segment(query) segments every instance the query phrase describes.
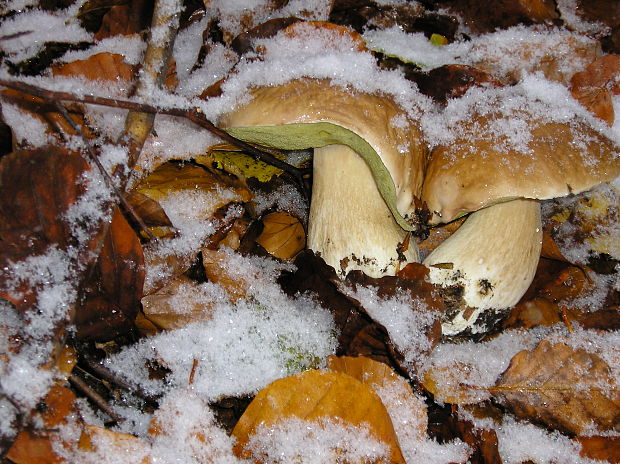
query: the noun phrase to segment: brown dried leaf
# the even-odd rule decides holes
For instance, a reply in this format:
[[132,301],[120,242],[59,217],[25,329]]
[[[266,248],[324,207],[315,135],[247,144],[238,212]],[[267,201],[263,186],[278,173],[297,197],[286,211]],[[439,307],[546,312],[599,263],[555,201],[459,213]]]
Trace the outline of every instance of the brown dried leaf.
[[260,39],[269,38],[275,36],[278,32],[296,22],[300,21],[300,18],[290,17],[285,18],[273,18],[240,34],[231,42],[231,46],[234,51],[240,55],[241,55],[254,50],[254,43],[255,39]]
[[463,374],[469,372],[470,366],[460,362],[455,362],[448,366],[432,366],[425,370],[422,379],[422,384],[427,391],[432,394],[436,401],[451,404],[463,405],[479,403],[488,399],[490,395],[486,390],[482,389],[472,388],[464,383],[465,378]]
[[612,464],[620,464],[620,437],[616,436],[584,436],[575,438],[582,446],[580,453],[580,456],[590,459],[608,462]]
[[305,231],[300,221],[296,218],[284,212],[274,212],[263,217],[262,222],[264,227],[262,232],[256,240],[268,253],[277,258],[284,259],[291,259],[305,247],[306,241],[306,236]]
[[611,430],[617,428],[620,421],[620,394],[610,368],[598,355],[560,343],[553,344],[543,339],[533,351],[525,350],[514,356],[508,369],[501,375],[492,391],[493,395],[502,400],[519,417],[532,420],[569,433],[581,434],[587,431],[593,423],[599,430]]
[[197,289],[198,284],[186,277],[181,276],[162,288],[156,292],[142,298],[143,315],[160,329],[169,330],[183,327],[190,323],[209,320],[211,316],[212,305],[202,301],[196,301],[190,298],[185,298],[193,289]]
[[[30,151],[19,151],[4,157],[0,163],[0,218],[0,268],[11,269],[11,263],[20,263],[29,258],[44,254],[49,247],[56,247],[62,250],[74,243],[69,226],[63,219],[68,209],[84,193],[83,174],[90,168],[85,160],[78,155],[53,146],[49,146]],[[14,276],[8,272],[2,272],[0,276],[0,296],[12,302],[18,310],[23,312],[34,306],[40,288],[32,285],[26,280],[13,280]]]
[[139,310],[145,275],[143,250],[139,239],[118,208],[114,212],[110,226],[105,236],[102,249],[94,269],[85,285],[85,300],[77,312],[75,321],[78,338],[91,339],[100,341],[109,340],[117,335],[129,332],[133,327],[133,322]]
[[211,250],[207,248],[202,248],[202,255],[203,265],[209,281],[217,283],[224,288],[233,301],[246,297],[246,289],[249,287],[250,283],[242,279],[237,275],[231,274],[227,263],[228,257],[226,252],[218,250]]
[[[171,238],[175,236],[176,231],[173,225],[164,210],[158,202],[136,191],[132,191],[125,193],[125,198],[135,212],[141,219],[155,237],[160,238]],[[141,237],[145,239],[148,238],[144,231],[140,230]],[[139,229],[138,224],[134,223],[130,218],[131,224],[135,229]]]
[[336,33],[340,38],[346,38],[353,43],[352,51],[367,51],[365,40],[359,33],[349,27],[323,21],[305,21],[303,22],[296,22],[285,28],[283,32],[285,36],[292,38],[299,37],[301,38],[310,36],[325,31]]
[[247,458],[260,459],[260,456],[252,456],[250,451],[246,448],[250,436],[254,434],[259,426],[272,426],[292,418],[302,419],[320,424],[319,419],[324,418],[343,421],[354,426],[367,426],[374,437],[390,447],[390,463],[404,463],[392,423],[384,405],[372,388],[345,374],[329,371],[314,370],[275,381],[259,392],[237,424],[232,434],[237,440],[235,451],[238,455]]
[[100,40],[117,35],[130,35],[138,33],[150,25],[150,19],[152,15],[152,5],[147,1],[131,1],[128,5],[119,5],[113,6],[104,16],[100,28],[95,35],[95,40]]

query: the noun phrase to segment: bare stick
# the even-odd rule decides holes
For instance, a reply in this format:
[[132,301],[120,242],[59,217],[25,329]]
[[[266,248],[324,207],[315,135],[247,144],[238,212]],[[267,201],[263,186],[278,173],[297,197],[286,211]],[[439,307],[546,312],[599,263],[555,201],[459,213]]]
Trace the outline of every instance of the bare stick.
[[304,178],[303,171],[281,160],[269,153],[234,137],[216,126],[210,121],[205,116],[199,109],[159,108],[149,104],[120,99],[88,95],[79,97],[67,92],[54,91],[21,82],[8,80],[0,79],[0,85],[9,88],[19,91],[47,100],[58,100],[112,107],[127,109],[143,113],[168,115],[186,118],[224,140],[248,153],[257,159],[280,169],[285,172],[295,180],[302,189],[303,194],[307,196],[308,187]]
[[69,376],[70,383],[92,401],[104,412],[113,420],[118,423],[122,423],[125,419],[117,414],[109,405],[106,400],[91,388],[80,378],[73,374]]

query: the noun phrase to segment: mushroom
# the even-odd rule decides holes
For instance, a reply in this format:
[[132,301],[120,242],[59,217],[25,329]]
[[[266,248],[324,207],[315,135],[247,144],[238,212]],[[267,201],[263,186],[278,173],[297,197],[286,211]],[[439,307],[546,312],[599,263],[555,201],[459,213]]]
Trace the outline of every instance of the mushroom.
[[455,143],[434,147],[427,170],[422,195],[432,213],[431,224],[446,223],[473,211],[459,229],[425,258],[424,263],[430,270],[429,280],[447,290],[450,309],[444,318],[443,333],[451,336],[473,326],[480,314],[489,309],[505,309],[516,304],[532,282],[538,263],[542,240],[542,231],[539,200],[579,193],[620,175],[620,155],[614,143],[583,122],[560,123],[531,119],[527,123],[530,132],[526,147],[516,147],[491,127],[502,115],[474,115],[464,124]]
[[420,196],[426,152],[419,131],[402,109],[388,95],[375,95],[338,86],[328,80],[308,79],[303,78],[280,85],[253,89],[251,101],[223,117],[219,122],[231,134],[247,142],[280,149],[297,149],[314,148],[312,197],[308,225],[308,247],[316,252],[342,276],[353,270],[359,269],[374,277],[395,273],[404,262],[418,261],[418,250],[413,240],[406,246],[408,232],[414,229],[414,196]]

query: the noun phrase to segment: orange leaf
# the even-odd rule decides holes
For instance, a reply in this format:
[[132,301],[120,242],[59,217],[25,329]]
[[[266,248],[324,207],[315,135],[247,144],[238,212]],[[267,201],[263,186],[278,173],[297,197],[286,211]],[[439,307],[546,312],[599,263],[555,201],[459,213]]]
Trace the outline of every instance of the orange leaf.
[[88,59],[75,61],[70,63],[55,65],[51,68],[54,76],[74,77],[80,77],[94,81],[98,80],[105,81],[131,81],[134,76],[134,66],[127,64],[124,60],[123,55],[105,52],[96,54],[91,56]]
[[[16,464],[58,464],[65,461],[54,453],[49,433],[55,432],[39,433],[24,429],[20,432],[6,456],[10,461]],[[57,385],[53,385],[44,401],[45,407],[41,415],[43,423],[47,429],[53,429],[66,422],[66,420],[71,414],[75,413],[74,404],[76,398],[72,391],[67,388]]]
[[268,253],[277,258],[284,259],[288,259],[292,258],[305,247],[306,239],[304,228],[298,219],[284,212],[276,212],[266,215],[263,219],[263,223],[264,227],[263,231],[256,240]]
[[[420,440],[426,439],[428,420],[424,401],[416,397],[408,381],[394,372],[387,364],[362,356],[357,357],[341,356],[328,356],[328,369],[346,374],[371,387],[380,397],[386,407],[398,435],[400,427],[405,427],[409,430],[414,427]],[[397,416],[407,418],[401,425],[397,421]]]
[[620,83],[617,79],[618,74],[620,74],[620,55],[608,55],[596,60],[586,67],[584,71],[577,73],[571,78],[570,85],[572,95],[576,99],[584,106],[598,117],[613,125],[615,118],[611,94],[620,95]]
[[320,421],[325,418],[350,424],[355,427],[369,427],[371,435],[390,447],[390,463],[400,463],[404,462],[389,415],[377,394],[368,386],[345,374],[318,370],[312,370],[293,376],[277,380],[259,392],[240,419],[232,433],[237,440],[235,451],[238,455],[248,458],[253,455],[247,447],[250,437],[256,433],[259,427],[269,427],[284,423],[288,419],[301,419],[320,425]]

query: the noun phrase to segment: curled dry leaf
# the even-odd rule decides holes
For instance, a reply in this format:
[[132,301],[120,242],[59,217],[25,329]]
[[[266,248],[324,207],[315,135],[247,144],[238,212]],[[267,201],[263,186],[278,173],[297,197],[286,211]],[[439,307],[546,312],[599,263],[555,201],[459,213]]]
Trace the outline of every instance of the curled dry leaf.
[[379,462],[404,463],[392,423],[385,407],[375,392],[368,386],[348,375],[336,372],[313,370],[293,376],[277,380],[259,392],[233,430],[233,436],[238,440],[234,451],[241,457],[260,460],[260,456],[253,456],[247,446],[249,441],[259,427],[269,427],[284,423],[289,419],[302,419],[320,426],[321,420],[326,418],[343,422],[356,427],[368,427],[372,436],[389,447],[389,459]]
[[284,259],[291,259],[305,247],[306,241],[306,235],[303,226],[299,220],[285,212],[275,212],[267,215],[262,219],[264,228],[262,232],[256,240],[268,253],[277,258]]
[[579,435],[591,430],[593,426],[602,431],[615,430],[620,422],[620,395],[610,367],[602,358],[583,349],[576,349],[562,343],[553,344],[543,339],[533,351],[525,350],[514,356],[508,369],[501,375],[492,391],[494,396],[500,399],[519,417],[537,422],[542,422],[553,428]]

